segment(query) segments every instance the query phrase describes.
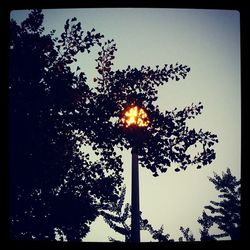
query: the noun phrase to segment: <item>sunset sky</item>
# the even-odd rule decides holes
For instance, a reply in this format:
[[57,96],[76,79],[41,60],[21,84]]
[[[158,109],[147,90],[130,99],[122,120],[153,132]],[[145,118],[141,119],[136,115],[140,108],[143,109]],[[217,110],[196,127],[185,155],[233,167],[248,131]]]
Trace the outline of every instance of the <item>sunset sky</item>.
[[[44,18],[45,33],[55,28],[58,37],[62,32],[67,18],[76,17],[82,24],[83,30],[91,30],[92,28],[104,35],[106,39],[114,39],[118,50],[115,55],[114,69],[125,69],[128,65],[139,68],[143,65],[152,67],[179,62],[192,68],[186,79],[177,82],[171,81],[159,88],[159,98],[157,102],[161,111],[172,110],[176,107],[180,109],[192,104],[201,101],[204,107],[202,114],[187,123],[190,128],[202,129],[218,135],[219,143],[215,146],[216,158],[212,164],[199,169],[191,166],[185,171],[175,172],[173,168],[158,177],[154,177],[148,169],[140,168],[140,207],[143,218],[147,218],[155,229],[159,229],[164,224],[164,233],[169,233],[171,238],[177,240],[181,235],[180,226],[189,227],[198,241],[200,224],[196,221],[202,213],[204,206],[209,204],[209,200],[217,200],[217,194],[212,183],[208,181],[208,176],[213,176],[213,172],[220,174],[229,167],[234,175],[240,178],[241,170],[241,111],[240,38],[240,13],[232,10],[217,10],[146,8],[87,8],[85,9],[57,9],[43,10]],[[122,236],[115,233],[99,216],[91,226],[91,231],[83,241],[108,241],[108,236],[123,240]],[[97,75],[95,68],[98,49],[93,49],[90,54],[84,54],[79,56],[78,64],[87,75],[89,85],[94,86],[93,78]],[[130,202],[131,152],[127,150],[123,155],[125,184],[127,188],[126,202]],[[25,19],[29,11],[25,10],[11,11],[11,17],[19,22]],[[141,241],[152,241],[148,232],[141,232]],[[96,159],[94,153],[91,158]]]

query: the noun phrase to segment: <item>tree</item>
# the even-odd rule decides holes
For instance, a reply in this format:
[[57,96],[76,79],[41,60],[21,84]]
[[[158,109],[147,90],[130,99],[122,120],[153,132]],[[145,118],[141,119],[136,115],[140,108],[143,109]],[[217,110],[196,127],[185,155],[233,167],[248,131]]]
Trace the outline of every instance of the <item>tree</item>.
[[[105,159],[91,163],[88,153],[80,152],[80,140],[84,140],[85,144],[95,146],[95,141],[79,138],[80,134],[86,135],[93,125],[90,112],[94,104],[92,100],[94,94],[87,85],[84,73],[72,72],[69,66],[75,59],[76,54],[85,52],[95,45],[100,43],[103,36],[90,30],[84,36],[80,25],[75,18],[66,21],[65,30],[62,34],[60,39],[53,37],[54,31],[47,35],[43,35],[43,13],[39,10],[32,10],[27,19],[18,26],[13,19],[10,24],[10,41],[9,108],[9,147],[11,206],[11,237],[15,239],[44,239],[53,240],[55,236],[55,229],[59,228],[66,235],[68,240],[80,240],[89,230],[89,226],[98,214],[96,204],[100,202],[104,204],[117,197],[119,185],[122,181],[121,172],[121,161],[114,154],[112,148],[104,151]],[[76,126],[81,120],[81,128]]]
[[[125,196],[126,192],[126,190],[125,186],[121,189],[121,193],[119,199],[115,202],[111,203],[106,206],[101,206],[100,209],[100,214],[103,218],[106,223],[114,230],[125,237],[125,242],[129,242],[131,234],[130,236],[131,227],[128,221],[131,217],[131,207],[128,203],[124,203]],[[109,237],[110,242],[111,241],[118,241],[110,237]]]
[[[179,165],[176,171],[184,170],[190,165],[195,165],[199,168],[212,162],[215,157],[213,146],[218,141],[217,136],[209,132],[198,131],[188,128],[185,121],[200,114],[203,107],[201,103],[187,107],[179,111],[175,110],[163,113],[155,103],[157,99],[157,87],[171,80],[178,81],[186,76],[190,68],[183,64],[166,65],[162,68],[154,68],[143,66],[139,69],[128,66],[127,69],[113,71],[112,68],[116,45],[112,39],[102,43],[103,35],[92,30],[84,32],[76,18],[67,19],[61,38],[54,37],[55,30],[45,36],[43,33],[43,13],[39,10],[32,10],[27,19],[18,26],[13,19],[10,24],[10,32],[9,122],[11,194],[11,232],[14,238],[35,239],[54,239],[54,229],[61,229],[69,240],[79,240],[88,233],[90,223],[98,216],[98,204],[108,204],[117,200],[123,179],[121,158],[116,149],[129,149],[135,138],[125,131],[120,121],[121,115],[128,105],[139,105],[146,109],[150,119],[150,124],[145,130],[145,140],[138,150],[141,165],[151,170],[154,176],[166,172],[173,162]],[[97,88],[91,88],[84,73],[80,71],[80,66],[74,72],[70,66],[77,61],[76,55],[90,51],[93,46],[100,46],[96,68],[99,75],[94,80],[97,84]],[[91,162],[88,153],[82,151],[82,146],[91,146],[94,153],[101,157],[95,162]],[[192,157],[187,153],[187,149],[201,143],[203,151]]]
[[[238,240],[240,237],[240,190],[240,180],[237,180],[235,176],[232,175],[229,167],[226,172],[227,173],[222,172],[222,177],[215,173],[213,179],[211,176],[208,180],[215,185],[215,188],[221,193],[217,196],[222,199],[218,201],[210,201],[211,205],[205,206],[205,208],[210,212],[209,216],[204,210],[202,216],[197,221],[202,225],[201,236],[201,240],[215,240],[224,237],[229,236],[233,240]],[[217,225],[218,227],[223,233],[215,235],[214,234],[210,235],[209,230],[213,225]]]
[[[237,180],[235,176],[233,176],[229,168],[227,168],[226,173],[222,172],[222,176],[217,175],[219,174],[214,173],[214,177],[209,177],[209,181],[215,185],[215,189],[219,191],[218,197],[222,198],[219,202],[213,201],[209,202],[213,205],[204,206],[209,211],[203,211],[202,216],[198,218],[198,222],[202,225],[202,229],[200,229],[200,241],[212,241],[217,240],[224,237],[229,237],[233,240],[239,240],[240,236],[240,180]],[[186,241],[191,241],[195,240],[192,234],[189,233],[191,229],[187,228],[186,230],[181,227],[180,229],[185,237]],[[214,227],[212,226],[216,226],[223,232],[218,234],[211,234],[209,231]]]

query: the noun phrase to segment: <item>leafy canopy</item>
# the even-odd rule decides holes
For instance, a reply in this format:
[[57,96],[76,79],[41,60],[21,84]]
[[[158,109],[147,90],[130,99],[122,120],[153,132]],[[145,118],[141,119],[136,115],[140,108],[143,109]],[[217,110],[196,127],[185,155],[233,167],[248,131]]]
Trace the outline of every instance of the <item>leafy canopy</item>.
[[[118,197],[120,183],[122,183],[122,165],[113,148],[106,149],[102,151],[103,158],[92,163],[87,153],[80,150],[79,137],[89,145],[95,145],[88,134],[92,135],[91,128],[93,124],[91,118],[94,95],[87,84],[84,73],[73,72],[69,66],[77,53],[86,51],[92,47],[98,45],[103,36],[93,30],[83,34],[80,23],[76,23],[76,19],[67,20],[61,41],[54,37],[54,31],[47,35],[43,35],[43,13],[39,10],[32,10],[27,19],[18,25],[13,19],[10,23],[10,59],[9,90],[9,131],[11,207],[11,237],[18,239],[55,239],[55,229],[61,229],[66,236],[68,240],[79,240],[89,232],[89,225],[98,215],[97,203],[106,204]],[[81,108],[81,115],[77,110]]]
[[[180,64],[151,67],[132,68],[129,66],[122,70],[113,70],[112,66],[117,48],[113,40],[102,41],[104,36],[93,30],[85,32],[75,17],[66,21],[63,32],[60,37],[55,37],[55,29],[49,34],[44,34],[42,10],[32,10],[27,18],[19,25],[12,19],[10,23],[9,119],[10,123],[9,135],[11,190],[11,228],[13,237],[27,239],[54,239],[55,228],[62,230],[69,240],[78,240],[87,234],[90,224],[99,214],[98,205],[107,204],[118,199],[123,180],[121,155],[118,154],[116,149],[128,149],[142,139],[138,152],[140,156],[140,163],[156,176],[161,172],[166,172],[172,163],[176,163],[180,166],[176,170],[185,169],[193,163],[199,168],[212,162],[215,157],[213,146],[218,141],[217,136],[209,132],[198,131],[187,128],[186,121],[201,113],[203,107],[201,103],[178,110],[161,112],[156,104],[157,98],[157,87],[170,81],[184,79],[191,69],[185,65]],[[123,112],[129,105],[137,105],[145,108],[150,120],[149,126],[137,132],[138,136],[133,136],[134,131],[126,130],[120,121]],[[71,66],[77,62],[77,55],[88,52],[95,46],[100,48],[96,61],[97,76],[94,80],[98,86],[93,88],[79,66],[74,72]],[[188,147],[201,143],[203,150],[192,159],[187,152]],[[82,146],[90,146],[99,157],[95,162],[91,161],[88,153],[82,150]]]

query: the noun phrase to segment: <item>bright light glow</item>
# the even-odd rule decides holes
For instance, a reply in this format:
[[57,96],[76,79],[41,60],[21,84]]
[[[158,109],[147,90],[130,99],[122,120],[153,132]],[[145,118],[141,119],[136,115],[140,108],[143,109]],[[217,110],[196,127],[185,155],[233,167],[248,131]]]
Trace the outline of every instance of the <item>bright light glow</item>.
[[136,125],[139,127],[144,127],[148,126],[149,122],[149,121],[148,117],[146,113],[143,109],[136,106],[129,108],[127,112],[126,110],[124,117],[120,120],[125,124],[125,127],[128,127],[132,125]]

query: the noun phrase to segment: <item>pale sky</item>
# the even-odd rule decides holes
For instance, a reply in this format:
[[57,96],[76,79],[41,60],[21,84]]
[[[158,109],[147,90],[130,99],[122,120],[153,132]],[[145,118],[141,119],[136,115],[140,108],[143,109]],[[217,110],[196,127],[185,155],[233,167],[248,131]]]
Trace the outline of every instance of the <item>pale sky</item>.
[[[219,143],[215,146],[216,158],[213,163],[200,169],[191,166],[185,171],[175,172],[173,167],[166,173],[154,178],[151,171],[140,167],[140,208],[143,218],[147,218],[156,230],[164,224],[164,231],[177,241],[181,235],[180,226],[189,227],[198,241],[200,224],[196,221],[202,213],[204,206],[209,204],[209,200],[217,200],[217,194],[212,183],[208,181],[208,176],[213,176],[213,172],[220,174],[229,167],[234,175],[240,178],[241,170],[241,104],[240,47],[240,17],[239,12],[230,10],[220,10],[137,8],[88,8],[86,9],[70,9],[44,10],[46,32],[55,29],[57,36],[61,34],[67,18],[76,17],[82,24],[83,30],[90,30],[94,28],[108,39],[114,39],[118,48],[113,68],[120,69],[130,67],[151,66],[180,63],[189,66],[191,70],[186,78],[177,82],[171,81],[159,88],[159,98],[157,103],[162,111],[171,110],[176,107],[180,109],[192,104],[201,101],[204,107],[202,114],[188,122],[190,128],[202,129],[218,135]],[[108,236],[123,240],[124,238],[109,228],[99,216],[91,226],[91,231],[83,241],[108,241]],[[98,49],[93,49],[89,55],[81,55],[78,62],[80,67],[87,74],[89,84],[93,86],[93,79],[96,74],[95,69]],[[127,151],[123,155],[125,184],[127,188],[126,202],[130,202],[131,152]],[[24,19],[28,11],[13,11],[10,16],[19,21]],[[141,232],[141,241],[151,241],[152,239],[147,232]],[[97,159],[93,153],[92,158]]]

